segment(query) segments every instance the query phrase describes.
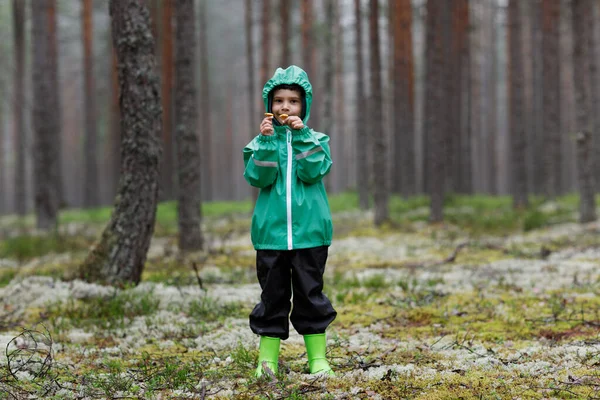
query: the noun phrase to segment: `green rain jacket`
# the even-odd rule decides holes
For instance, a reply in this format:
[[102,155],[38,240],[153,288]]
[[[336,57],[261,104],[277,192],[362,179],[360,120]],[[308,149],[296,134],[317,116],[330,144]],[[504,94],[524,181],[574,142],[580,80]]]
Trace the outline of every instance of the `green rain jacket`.
[[286,69],[278,68],[273,77],[264,85],[263,96],[266,111],[270,113],[269,94],[273,88],[282,84],[298,84],[305,90],[305,103],[304,128],[297,130],[274,124],[274,134],[270,136],[259,134],[243,150],[245,166],[244,177],[250,185],[260,188],[252,219],[251,237],[255,250],[290,250],[330,245],[333,229],[328,199],[322,179],[330,170],[332,164],[328,136],[310,129],[306,124],[309,118],[312,99],[312,87],[305,72],[297,66],[291,66]]

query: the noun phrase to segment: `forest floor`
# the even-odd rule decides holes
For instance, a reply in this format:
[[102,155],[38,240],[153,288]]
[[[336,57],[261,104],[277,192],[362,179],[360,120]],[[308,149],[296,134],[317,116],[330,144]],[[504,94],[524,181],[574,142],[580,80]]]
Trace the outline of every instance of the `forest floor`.
[[[290,338],[282,343],[278,375],[259,379],[253,378],[259,340],[248,327],[248,315],[260,296],[248,230],[250,219],[246,213],[204,218],[208,250],[179,258],[172,229],[156,229],[141,284],[124,290],[74,280],[75,269],[104,225],[73,221],[61,224],[60,234],[51,247],[61,250],[28,257],[30,250],[50,245],[30,233],[26,243],[12,234],[14,221],[9,218],[0,219],[3,237],[0,246],[0,399],[42,398],[47,399],[542,399],[600,399],[600,223],[578,224],[572,210],[567,218],[548,218],[543,225],[530,229],[476,230],[450,222],[434,226],[413,215],[427,215],[427,208],[417,207],[404,211],[408,218],[382,229],[373,228],[371,212],[341,211],[334,214],[335,234],[325,275],[325,290],[339,314],[328,331],[328,356],[337,376],[330,378],[309,375],[302,338],[292,328]],[[468,205],[446,208],[448,220],[487,218]],[[543,204],[535,212],[556,216],[556,205]],[[20,253],[7,251],[7,246],[27,248]]]

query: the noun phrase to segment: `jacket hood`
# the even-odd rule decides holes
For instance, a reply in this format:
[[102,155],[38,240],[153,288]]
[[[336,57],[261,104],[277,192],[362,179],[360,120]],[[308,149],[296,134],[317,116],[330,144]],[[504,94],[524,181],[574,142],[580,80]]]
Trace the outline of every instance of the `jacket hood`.
[[305,114],[303,120],[304,124],[306,124],[309,118],[312,101],[312,87],[306,72],[298,66],[292,65],[285,69],[278,67],[273,76],[264,86],[262,95],[264,102],[266,111],[270,113],[270,97],[269,95],[275,87],[284,84],[296,84],[303,88],[305,94],[303,107],[305,107]]

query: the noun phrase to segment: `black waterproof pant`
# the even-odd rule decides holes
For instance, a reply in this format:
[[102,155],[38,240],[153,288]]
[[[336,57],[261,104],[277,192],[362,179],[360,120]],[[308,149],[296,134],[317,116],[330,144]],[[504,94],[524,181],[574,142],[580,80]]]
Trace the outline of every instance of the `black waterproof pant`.
[[[337,314],[327,296],[322,293],[323,285],[323,275],[328,253],[328,246],[285,251],[273,250],[257,250],[257,276],[262,289],[261,300],[252,311],[249,318],[251,330],[258,335],[280,338],[285,341],[289,336],[289,320],[300,335],[324,333],[326,329],[335,318]],[[293,309],[291,302],[293,292]]]

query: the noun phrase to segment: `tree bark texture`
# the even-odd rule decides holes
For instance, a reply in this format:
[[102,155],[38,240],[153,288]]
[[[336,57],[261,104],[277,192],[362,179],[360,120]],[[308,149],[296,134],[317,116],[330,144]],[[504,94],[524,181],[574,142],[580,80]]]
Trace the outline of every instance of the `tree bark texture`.
[[83,62],[84,80],[84,105],[85,119],[84,150],[85,169],[84,178],[84,207],[93,207],[99,205],[99,187],[97,153],[97,142],[95,88],[93,45],[93,7],[92,0],[83,0],[82,15]]
[[373,158],[374,184],[374,207],[375,205],[374,222],[378,227],[389,219],[388,203],[389,197],[387,173],[387,149],[383,126],[383,106],[381,72],[381,61],[379,31],[379,4],[378,0],[370,0],[370,44],[371,54],[370,58],[371,78],[372,109],[369,114],[372,128],[373,142],[372,152]]
[[122,142],[121,147],[121,177],[118,194],[112,216],[99,241],[88,255],[81,268],[82,279],[117,285],[129,283],[139,284],[154,228],[159,189],[159,165],[161,157],[160,137],[162,114],[153,38],[151,34],[149,12],[143,0],[111,0],[109,4],[113,39],[117,54],[119,73]]
[[[335,126],[335,131],[337,134],[335,150],[333,149],[338,164],[336,177],[339,184],[339,188],[343,191],[348,189],[349,183],[349,169],[352,164],[348,149],[348,146],[351,140],[350,136],[350,132],[346,130],[346,102],[342,101],[335,101],[335,113],[336,117]],[[345,99],[344,66],[344,33],[341,21],[341,15],[340,0],[334,0],[335,20],[334,32],[336,52],[335,53],[335,87],[337,99]]]
[[280,10],[281,28],[281,42],[280,44],[282,48],[281,51],[281,67],[285,68],[291,64],[290,41],[290,31],[291,27],[290,24],[291,0],[280,0],[279,3]]
[[393,87],[392,115],[395,115],[392,136],[392,147],[394,156],[392,158],[392,168],[394,178],[392,180],[392,191],[407,196],[416,194],[415,146],[414,81],[414,66],[412,36],[412,6],[410,0],[390,1],[390,16],[393,62],[391,74]]
[[355,111],[356,121],[356,155],[357,187],[359,202],[359,207],[364,210],[369,208],[369,170],[367,152],[369,140],[366,131],[366,125],[364,108],[367,104],[365,92],[365,79],[362,38],[362,13],[361,0],[354,0],[355,12],[356,34],[356,63],[357,77],[356,82],[357,110]]
[[519,7],[519,0],[510,0],[508,4],[508,31],[509,41],[508,45],[509,53],[509,107],[510,129],[511,168],[513,200],[513,208],[522,209],[528,207],[526,157],[527,149],[524,109],[525,104],[523,51],[522,46],[522,26],[521,11]]
[[456,5],[457,9],[457,19],[455,27],[456,29],[458,49],[460,53],[460,74],[457,78],[460,83],[459,95],[460,127],[458,142],[457,183],[457,191],[464,194],[468,193],[472,193],[472,166],[471,125],[470,120],[471,114],[470,105],[471,101],[470,82],[470,76],[471,66],[470,59],[471,53],[469,39],[469,33],[471,21],[469,4],[469,0],[459,0]]
[[175,7],[176,26],[175,93],[175,127],[177,155],[178,199],[179,248],[183,251],[201,250],[203,243],[201,228],[201,186],[200,176],[201,166],[199,141],[196,132],[198,109],[197,105],[195,63],[196,35],[194,0],[176,0]]
[[591,26],[588,22],[591,3],[589,0],[572,0],[572,9],[574,44],[574,65],[575,93],[577,116],[576,127],[578,179],[580,194],[580,223],[596,221],[596,216],[594,192],[595,185],[592,158],[593,145],[591,139],[591,117],[590,79],[589,59],[590,55],[589,48],[586,44],[587,37]]
[[55,101],[56,92],[53,92],[51,53],[48,37],[50,32],[49,25],[48,11],[51,6],[49,0],[42,5],[33,2],[31,7],[32,17],[32,73],[33,95],[33,109],[32,120],[34,135],[33,145],[34,165],[34,198],[37,227],[43,230],[48,230],[56,228],[58,217],[59,199],[57,170],[58,156],[57,152],[58,132],[54,123],[55,119],[51,114],[53,110],[52,102]]
[[200,1],[199,51],[201,76],[200,79],[201,101],[202,105],[201,110],[202,122],[199,127],[202,147],[201,170],[202,194],[201,199],[209,201],[214,199],[214,189],[213,178],[215,169],[213,164],[212,149],[213,146],[212,141],[211,95],[210,84],[209,55],[207,27],[208,23],[207,8],[208,3],[207,0]]
[[544,141],[546,149],[545,154],[545,192],[546,196],[553,198],[561,192],[560,172],[561,160],[560,110],[560,101],[559,40],[559,2],[555,0],[542,0],[542,4],[543,56],[543,123]]
[[18,215],[23,216],[27,213],[27,198],[26,147],[26,139],[24,107],[25,98],[24,93],[25,55],[25,2],[21,0],[13,0],[13,24],[14,46],[14,60],[15,60],[13,77],[14,81],[14,146],[15,163],[14,186],[14,199],[16,211]]
[[444,73],[444,51],[443,44],[445,11],[449,11],[445,2],[439,2],[435,0],[427,0],[426,54],[426,75],[425,134],[427,139],[424,148],[428,165],[427,172],[428,191],[431,200],[430,209],[430,222],[434,223],[443,221],[444,181],[446,164],[445,145],[446,141],[444,124],[445,120],[444,104],[446,87],[443,81]]
[[118,193],[118,189],[121,170],[120,168],[121,162],[120,156],[121,136],[121,119],[119,105],[119,100],[120,96],[119,89],[118,66],[116,51],[111,41],[110,47],[111,49],[111,91],[110,114],[110,147],[111,183],[111,195],[114,196]]
[[164,151],[163,160],[161,168],[161,186],[160,197],[165,200],[174,198],[174,188],[173,184],[175,176],[174,169],[174,137],[173,133],[174,127],[172,114],[173,116],[173,85],[174,81],[173,72],[174,67],[173,48],[173,41],[174,37],[173,26],[173,0],[164,0],[159,3],[161,6],[161,75],[162,73],[161,85],[162,113],[162,131]]

